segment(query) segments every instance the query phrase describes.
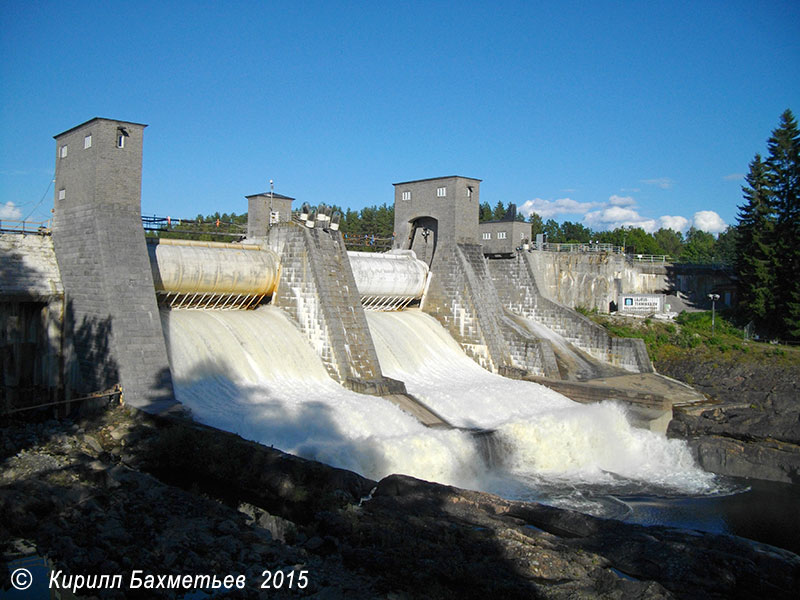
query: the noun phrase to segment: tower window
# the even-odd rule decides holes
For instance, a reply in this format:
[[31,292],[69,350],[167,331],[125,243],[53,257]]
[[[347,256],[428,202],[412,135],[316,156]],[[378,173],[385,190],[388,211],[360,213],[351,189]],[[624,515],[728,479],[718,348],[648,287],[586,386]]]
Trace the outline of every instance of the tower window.
[[498,232],[497,237],[499,239],[507,239],[507,233],[505,232]]
[[489,232],[484,232],[482,235],[482,239],[485,240],[491,240],[491,233]]
[[446,197],[446,187],[441,187],[437,188],[436,193],[437,197]]
[[411,199],[411,191],[403,191],[401,197],[403,201],[410,201]]
[[85,136],[84,141],[84,149],[89,149],[92,145],[92,135],[90,134]]
[[60,147],[60,158],[62,158],[62,159],[67,157],[68,149],[68,145],[64,145]]
[[117,139],[116,144],[118,148],[125,148],[125,138],[129,137],[129,133],[127,132],[126,128],[122,127],[117,127]]
[[58,193],[58,199],[60,200],[64,200],[66,196],[66,194],[65,189],[60,189]]

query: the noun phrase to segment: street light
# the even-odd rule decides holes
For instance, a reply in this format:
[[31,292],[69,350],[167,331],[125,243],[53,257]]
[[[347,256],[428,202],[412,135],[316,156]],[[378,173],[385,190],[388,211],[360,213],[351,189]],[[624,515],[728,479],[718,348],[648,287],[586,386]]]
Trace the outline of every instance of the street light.
[[715,302],[720,299],[720,294],[708,294],[708,298],[712,301],[712,336],[714,335],[715,329]]

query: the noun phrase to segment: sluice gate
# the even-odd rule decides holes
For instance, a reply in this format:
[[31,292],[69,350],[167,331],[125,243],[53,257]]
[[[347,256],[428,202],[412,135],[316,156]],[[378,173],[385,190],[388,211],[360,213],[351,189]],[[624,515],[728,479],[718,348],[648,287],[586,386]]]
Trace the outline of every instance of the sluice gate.
[[216,309],[242,309],[253,308],[272,295],[276,287],[280,272],[278,256],[270,250],[256,245],[162,239],[149,241],[148,248],[155,290],[160,304],[175,308]]
[[[172,308],[207,309],[252,309],[269,300],[278,285],[281,269],[279,256],[270,249],[256,244],[228,243],[167,239],[150,239],[147,244],[155,289],[160,305]],[[347,252],[363,308],[370,310],[399,310],[420,302],[428,285],[430,274],[428,266],[417,258],[412,251],[396,251],[388,253]]]

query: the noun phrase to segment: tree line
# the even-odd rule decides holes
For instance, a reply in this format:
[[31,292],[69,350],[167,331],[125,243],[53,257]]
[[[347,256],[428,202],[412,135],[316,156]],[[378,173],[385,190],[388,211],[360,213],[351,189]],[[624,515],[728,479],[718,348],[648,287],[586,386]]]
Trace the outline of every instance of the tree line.
[[[587,244],[595,242],[622,247],[626,253],[657,255],[665,255],[677,262],[703,264],[725,264],[732,265],[734,257],[735,235],[734,228],[730,227],[716,238],[711,234],[693,227],[684,236],[682,232],[667,228],[663,228],[653,233],[646,232],[643,228],[628,226],[605,231],[596,231],[577,222],[567,221],[560,223],[553,219],[543,220],[539,214],[532,212],[526,221],[532,225],[532,240],[535,240],[537,234],[544,233],[549,243],[574,243]],[[505,206],[500,200],[493,209],[488,203],[482,203],[480,210],[480,222],[499,220],[505,216],[511,205]],[[521,214],[517,213],[515,219],[519,221],[526,220]]]
[[752,320],[760,331],[783,338],[800,339],[800,133],[794,116],[789,109],[782,114],[780,123],[767,140],[767,157],[757,153],[750,163],[743,192],[744,203],[738,207],[735,241],[735,267],[738,278],[739,300],[738,307],[741,315]]

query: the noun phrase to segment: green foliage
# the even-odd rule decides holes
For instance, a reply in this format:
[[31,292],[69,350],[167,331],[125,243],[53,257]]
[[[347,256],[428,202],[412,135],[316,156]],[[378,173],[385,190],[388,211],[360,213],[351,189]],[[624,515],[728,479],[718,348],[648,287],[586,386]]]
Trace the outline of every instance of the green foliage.
[[714,254],[715,240],[712,234],[703,231],[692,227],[687,231],[686,242],[683,247],[680,256],[680,261],[688,263],[708,264],[714,261]]
[[681,357],[691,358],[701,352],[706,358],[718,363],[733,361],[766,363],[775,361],[776,357],[787,364],[800,364],[800,348],[785,346],[776,347],[771,344],[744,340],[742,331],[734,326],[728,315],[716,313],[714,321],[714,331],[712,336],[711,312],[683,313],[677,317],[675,323],[667,323],[655,320],[648,321],[640,319],[615,317],[586,311],[585,314],[603,326],[612,335],[618,337],[631,337],[643,339],[650,355],[657,368],[660,361]]
[[800,336],[800,244],[796,243],[800,236],[800,133],[792,112],[788,110],[781,115],[781,122],[767,142],[769,154],[765,162],[758,153],[751,162],[746,185],[742,189],[745,202],[740,206],[737,218],[735,250],[735,266],[738,278],[740,312],[743,320],[753,320],[761,333],[799,340]]

